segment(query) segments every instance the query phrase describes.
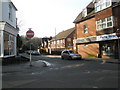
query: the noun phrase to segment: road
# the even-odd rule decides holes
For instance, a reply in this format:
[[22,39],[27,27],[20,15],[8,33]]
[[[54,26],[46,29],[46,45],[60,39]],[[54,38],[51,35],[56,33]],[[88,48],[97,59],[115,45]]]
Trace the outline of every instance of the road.
[[[21,65],[21,70],[9,72],[4,72],[4,69],[7,68],[11,67],[11,65],[7,66],[3,66],[3,88],[118,88],[118,80],[120,77],[118,77],[118,64],[107,63],[101,62],[97,62],[81,60],[70,60],[52,59],[47,59],[49,58],[43,60],[51,64],[50,66],[46,67],[34,67],[34,64],[32,68],[27,66],[23,69],[22,70],[22,65],[19,64],[20,67]],[[18,67],[18,65],[12,65],[13,69],[14,68]]]

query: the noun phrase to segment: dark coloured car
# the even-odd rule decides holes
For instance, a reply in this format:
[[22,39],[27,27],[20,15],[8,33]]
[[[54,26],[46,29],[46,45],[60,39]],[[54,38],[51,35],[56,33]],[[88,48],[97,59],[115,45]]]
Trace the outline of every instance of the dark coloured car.
[[37,51],[34,51],[30,54],[35,55],[39,55],[41,54]]
[[71,50],[63,50],[61,54],[61,59],[71,59],[69,60],[74,59],[82,59],[82,56],[80,54],[76,53],[75,53]]
[[31,52],[31,55],[39,55],[41,54],[37,51],[30,50],[25,52],[30,55]]

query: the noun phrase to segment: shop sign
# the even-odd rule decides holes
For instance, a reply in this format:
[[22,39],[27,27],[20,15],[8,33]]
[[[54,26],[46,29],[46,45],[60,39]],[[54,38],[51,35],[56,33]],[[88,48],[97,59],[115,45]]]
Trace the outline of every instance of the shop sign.
[[118,38],[114,32],[113,34],[103,35],[97,36],[97,41],[102,41],[107,40],[118,39]]
[[75,43],[85,43],[92,42],[96,41],[96,36],[89,36],[91,37],[81,38],[77,39],[77,42]]

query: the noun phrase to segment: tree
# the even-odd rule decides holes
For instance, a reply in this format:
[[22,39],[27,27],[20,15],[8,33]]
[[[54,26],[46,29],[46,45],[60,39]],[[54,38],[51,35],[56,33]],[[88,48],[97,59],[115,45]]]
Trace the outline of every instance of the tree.
[[18,54],[20,49],[22,46],[22,40],[20,36],[19,35],[18,33],[17,36],[17,54]]

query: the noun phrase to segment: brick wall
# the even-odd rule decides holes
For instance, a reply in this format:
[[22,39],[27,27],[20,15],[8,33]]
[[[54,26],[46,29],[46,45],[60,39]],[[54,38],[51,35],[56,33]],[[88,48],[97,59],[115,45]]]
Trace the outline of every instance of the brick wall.
[[[95,18],[95,17],[88,20],[81,22],[77,24],[76,25],[76,32],[77,38],[82,38],[90,36],[96,36],[96,23]],[[84,33],[84,25],[87,24],[88,26],[88,33]]]
[[82,55],[82,57],[97,57],[97,56],[99,53],[99,44],[98,43],[94,43],[92,44],[86,44],[78,45],[78,53]]
[[117,6],[113,8],[113,12],[114,20],[115,30],[118,28],[120,28],[120,5],[118,6]]
[[[104,18],[111,16],[113,16],[112,8],[108,8],[108,9],[103,10],[95,14],[97,15],[95,15],[96,21],[97,21]],[[114,31],[114,29],[112,28],[108,28],[104,29],[99,31],[98,30],[96,34],[98,35],[109,34],[113,33]]]
[[100,12],[96,13],[96,21],[101,19],[104,18],[111,16],[112,16],[112,8],[109,8]]

